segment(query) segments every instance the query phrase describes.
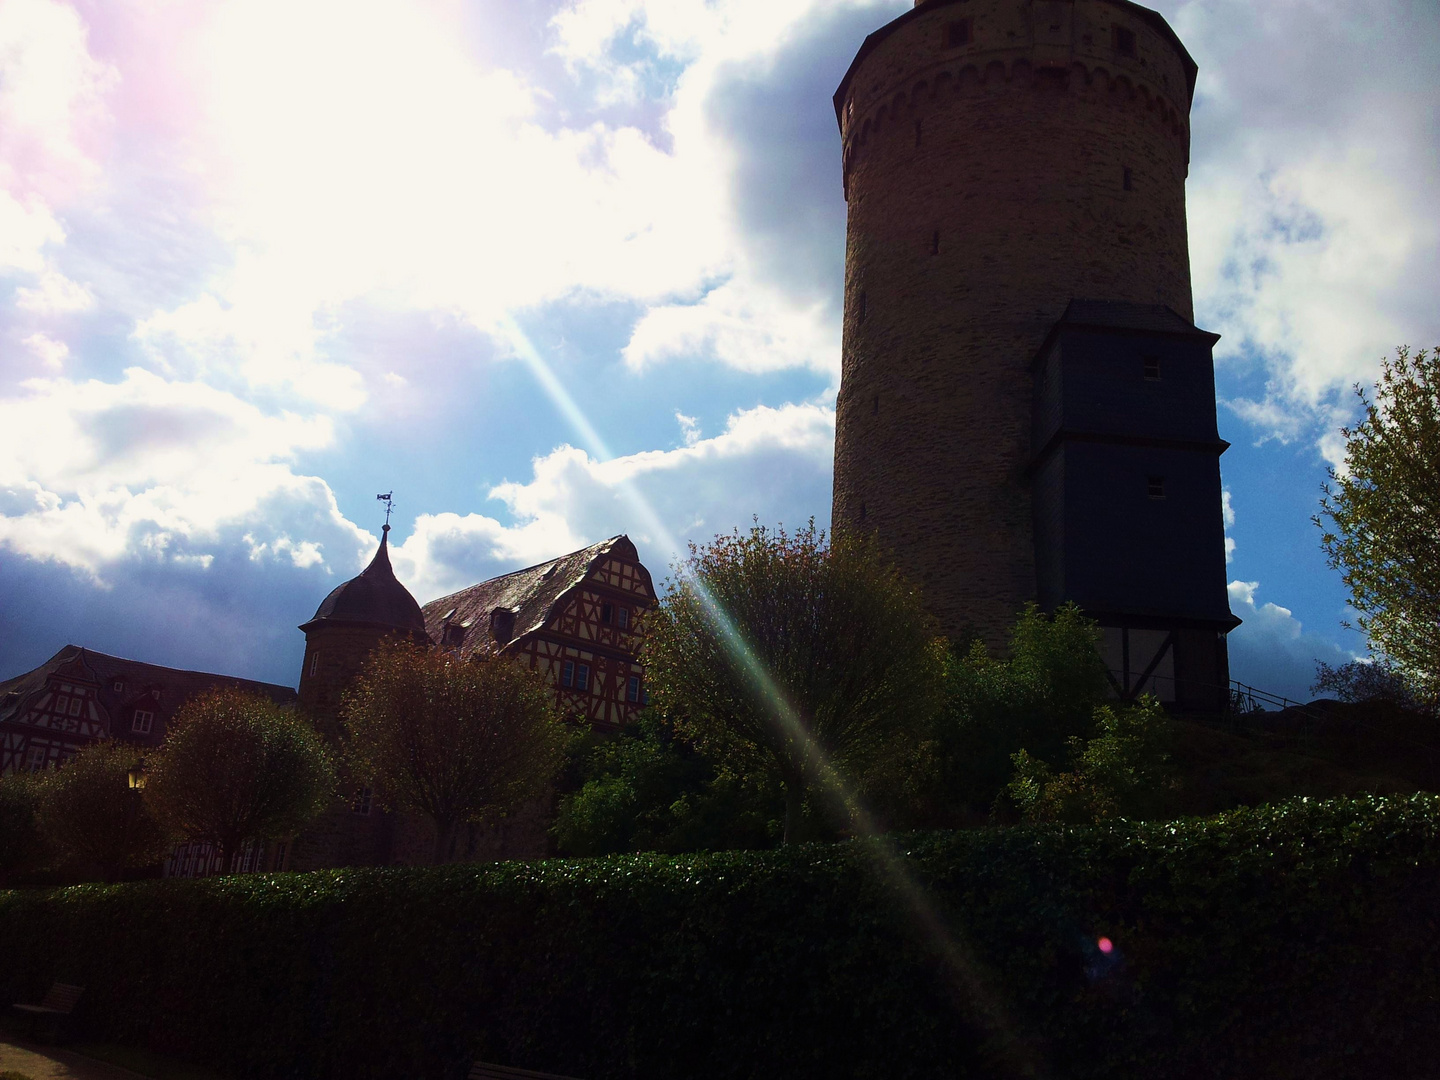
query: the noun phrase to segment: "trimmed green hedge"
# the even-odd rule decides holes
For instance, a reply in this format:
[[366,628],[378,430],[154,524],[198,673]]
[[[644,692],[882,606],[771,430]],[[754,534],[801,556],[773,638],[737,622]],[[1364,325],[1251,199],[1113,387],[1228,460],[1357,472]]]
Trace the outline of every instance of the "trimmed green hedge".
[[905,890],[864,843],[669,858],[642,856],[411,870],[363,870],[155,882],[0,895],[5,1000],[34,999],[56,978],[87,987],[79,1023],[90,1038],[149,1044],[247,1077],[460,1078],[472,1057],[586,1078],[925,1077],[1040,1075],[1063,1077],[1433,1077],[1440,1045],[1440,798],[1421,796],[1290,803],[1167,824],[1012,828],[902,838],[902,863],[928,894],[934,920],[917,920]]

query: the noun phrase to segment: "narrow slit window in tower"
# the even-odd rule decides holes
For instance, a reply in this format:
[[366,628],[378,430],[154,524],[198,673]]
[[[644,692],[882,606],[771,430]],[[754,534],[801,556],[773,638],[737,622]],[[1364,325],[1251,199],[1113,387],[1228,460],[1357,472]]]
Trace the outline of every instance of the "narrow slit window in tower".
[[922,145],[923,120],[917,119],[914,126],[915,138],[915,146],[918,147]]
[[1165,498],[1165,480],[1164,476],[1150,475],[1147,481],[1147,493],[1149,498],[1159,500]]
[[971,43],[971,23],[969,19],[951,21],[947,24],[945,39],[947,48],[955,48]]
[[1133,176],[1131,167],[1124,167],[1122,174],[1122,184],[1123,190],[1128,191],[1133,190]]
[[879,400],[878,393],[872,397],[872,415],[878,415],[879,407]]
[[1117,53],[1122,56],[1133,58],[1136,54],[1136,36],[1133,30],[1115,25],[1114,29],[1114,46]]
[[1144,378],[1148,381],[1159,381],[1161,377],[1160,372],[1160,358],[1157,356],[1144,356]]
[[930,249],[930,254],[937,257],[940,252],[940,231],[935,229],[932,233]]
[[866,505],[863,501],[859,506],[858,521],[864,521],[867,516],[867,510]]
[[859,293],[857,305],[857,321],[861,323],[865,322],[868,313],[867,294],[863,290]]

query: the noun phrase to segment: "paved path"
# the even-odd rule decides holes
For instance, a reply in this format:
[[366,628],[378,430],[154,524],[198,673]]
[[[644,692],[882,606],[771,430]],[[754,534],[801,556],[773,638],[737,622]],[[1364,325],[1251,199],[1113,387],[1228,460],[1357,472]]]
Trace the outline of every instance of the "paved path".
[[0,1041],[0,1072],[10,1070],[19,1072],[35,1080],[144,1080],[137,1073],[44,1044],[25,1042]]

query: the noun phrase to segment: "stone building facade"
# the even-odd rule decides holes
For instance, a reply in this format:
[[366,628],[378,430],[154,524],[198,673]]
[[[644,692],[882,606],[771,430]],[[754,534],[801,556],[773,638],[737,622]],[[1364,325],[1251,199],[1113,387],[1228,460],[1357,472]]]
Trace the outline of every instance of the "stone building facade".
[[[1136,601],[1136,590],[1092,596],[1085,606],[1120,634],[1109,638],[1121,693],[1154,688],[1182,629],[1188,632],[1186,704],[1204,709],[1218,702],[1228,682],[1224,635],[1234,624],[1225,596],[1218,434],[1173,434],[1155,410],[1176,399],[1127,392],[1148,379],[1145,357],[1162,356],[1163,380],[1188,370],[1181,412],[1214,414],[1213,366],[1193,324],[1184,188],[1189,158],[1189,113],[1197,67],[1161,15],[1125,0],[924,0],[866,39],[835,95],[848,212],[841,386],[837,406],[833,520],[836,528],[873,528],[915,581],[951,638],[980,637],[998,648],[1025,602],[1078,599],[1066,583],[1041,589],[1036,540],[1116,564],[1137,554],[1106,547],[1132,524],[1105,512],[1107,501],[1130,504],[1128,484],[1169,477],[1164,507],[1145,507],[1207,525],[1176,548],[1174,522],[1158,524],[1157,543],[1140,550],[1145,576],[1167,570],[1200,598],[1178,608]],[[1106,445],[1114,491],[1070,489],[1067,529],[1038,536],[1056,512],[1036,503],[1035,477],[1055,448],[1037,444],[1035,369],[1072,301],[1101,301],[1111,344],[1151,335],[1114,387],[1089,387],[1127,402],[1102,431],[1066,430],[1070,447]],[[1210,464],[1176,472],[1164,455],[1182,444]],[[1132,623],[1147,633],[1138,636],[1134,679],[1123,655]],[[1180,690],[1173,680],[1163,693],[1174,701]]]

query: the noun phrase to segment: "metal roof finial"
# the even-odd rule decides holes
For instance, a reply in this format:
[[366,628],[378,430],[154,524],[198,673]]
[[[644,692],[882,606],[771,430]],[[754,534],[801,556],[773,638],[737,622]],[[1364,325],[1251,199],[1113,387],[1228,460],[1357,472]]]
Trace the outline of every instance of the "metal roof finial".
[[391,514],[393,510],[393,488],[391,492],[376,495],[377,500],[384,502],[386,505],[384,531],[389,532],[389,522]]

